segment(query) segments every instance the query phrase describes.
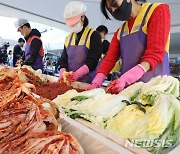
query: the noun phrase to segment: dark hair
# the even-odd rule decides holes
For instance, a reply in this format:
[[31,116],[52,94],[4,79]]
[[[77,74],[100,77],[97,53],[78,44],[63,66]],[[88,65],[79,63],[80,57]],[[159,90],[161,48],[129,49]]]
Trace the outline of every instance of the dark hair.
[[18,41],[18,43],[23,42],[25,43],[25,40],[23,38],[19,38]]
[[[107,19],[111,20],[109,16],[107,11],[107,7],[106,2],[108,0],[101,0],[100,5],[101,11],[105,17]],[[134,0],[137,1],[145,2],[148,0]],[[111,0],[112,2],[116,0]]]
[[89,22],[88,18],[84,15],[84,22],[83,27],[84,27],[88,26]]
[[99,32],[105,32],[106,35],[108,32],[108,28],[106,26],[102,25],[99,26],[95,29]]
[[107,9],[106,0],[101,0],[100,5],[101,11],[105,17],[106,19],[110,19],[110,17],[108,15]]
[[21,26],[21,29],[24,25],[25,26],[29,28],[31,28],[30,24],[28,23],[25,24]]
[[12,50],[9,50],[9,54],[12,53]]

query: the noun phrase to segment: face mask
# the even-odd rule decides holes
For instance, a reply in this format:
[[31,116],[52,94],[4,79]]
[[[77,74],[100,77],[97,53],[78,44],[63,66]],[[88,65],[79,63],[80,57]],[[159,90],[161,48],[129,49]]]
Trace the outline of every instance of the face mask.
[[130,1],[128,4],[126,0],[123,0],[122,4],[112,13],[112,16],[116,19],[122,21],[128,20],[129,16],[130,18],[132,8],[132,4]]
[[81,22],[78,22],[78,23],[70,27],[72,31],[73,32],[78,33],[83,29],[83,25],[82,27]]

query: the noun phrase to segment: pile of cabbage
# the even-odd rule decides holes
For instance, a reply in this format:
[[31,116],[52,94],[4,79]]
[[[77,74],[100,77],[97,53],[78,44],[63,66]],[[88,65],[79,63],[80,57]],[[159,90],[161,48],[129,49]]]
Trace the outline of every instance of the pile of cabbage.
[[147,83],[139,82],[132,85],[127,88],[121,92],[117,95],[113,95],[105,93],[104,89],[101,88],[83,92],[78,93],[77,91],[71,90],[53,100],[59,107],[64,109],[66,115],[72,118],[82,118],[91,122],[126,140],[127,140],[134,144],[138,144],[138,146],[144,148],[153,153],[159,153],[163,152],[166,153],[174,148],[180,141],[180,103],[179,96],[180,92],[179,87],[180,85],[178,80],[172,76],[168,76],[164,75],[153,78]]

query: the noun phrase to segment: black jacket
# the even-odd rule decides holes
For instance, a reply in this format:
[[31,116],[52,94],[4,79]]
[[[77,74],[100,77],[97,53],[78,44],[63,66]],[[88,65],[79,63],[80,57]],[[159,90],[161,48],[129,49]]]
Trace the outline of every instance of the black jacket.
[[109,48],[110,42],[107,40],[105,40],[101,43],[103,43],[103,54],[107,54],[107,52]]
[[21,55],[21,52],[22,50],[19,44],[18,44],[14,46],[13,51],[13,66],[15,67],[16,62],[20,59]]
[[4,61],[4,54],[0,48],[0,63],[3,63]]
[[[30,48],[30,54],[29,58],[24,61],[23,64],[24,65],[30,65],[34,63],[35,62],[40,50],[42,45],[42,41],[36,38],[34,38],[31,43]],[[36,36],[41,37],[41,33],[36,29],[32,29],[32,30],[29,35],[25,37],[26,42],[29,41],[27,40],[33,36]]]

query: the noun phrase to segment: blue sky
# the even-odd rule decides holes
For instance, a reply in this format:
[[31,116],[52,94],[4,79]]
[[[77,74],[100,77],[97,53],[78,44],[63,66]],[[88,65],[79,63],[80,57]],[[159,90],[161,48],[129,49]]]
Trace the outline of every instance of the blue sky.
[[[65,37],[68,35],[68,32],[52,27],[45,25],[37,23],[36,23],[29,21],[29,24],[30,22],[32,28],[37,28],[40,32],[47,31],[43,33],[42,34],[42,40],[45,48],[52,49],[59,49],[63,48],[64,42]],[[19,37],[24,37],[18,32],[14,26],[14,21],[17,19],[15,18],[4,17],[0,16],[0,41],[3,41],[3,39],[18,40]]]

